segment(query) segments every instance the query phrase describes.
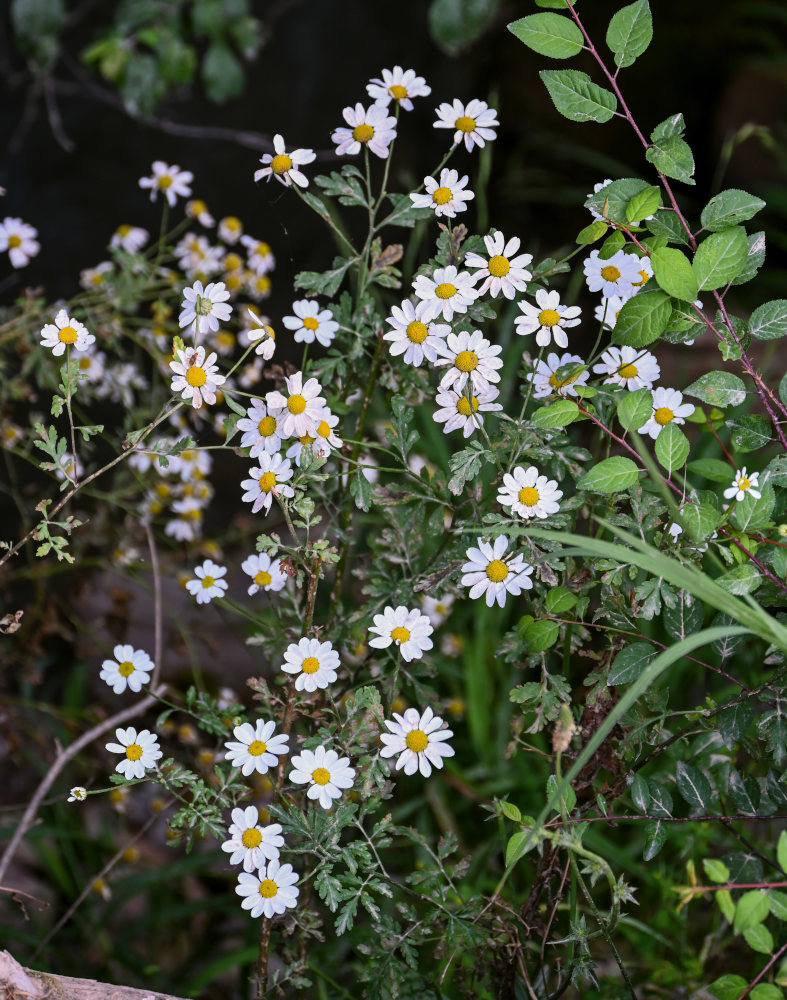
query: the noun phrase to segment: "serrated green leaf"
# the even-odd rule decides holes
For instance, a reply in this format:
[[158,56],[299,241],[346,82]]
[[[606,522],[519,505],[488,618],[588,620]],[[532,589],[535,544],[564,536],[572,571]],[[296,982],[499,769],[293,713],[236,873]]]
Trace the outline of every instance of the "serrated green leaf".
[[742,270],[732,282],[733,286],[743,284],[751,280],[757,273],[764,262],[766,251],[766,244],[765,233],[761,231],[747,236],[747,260]]
[[661,430],[656,440],[655,447],[656,458],[670,475],[674,470],[682,468],[688,458],[690,447],[688,440],[677,424],[670,422]]
[[613,493],[626,489],[638,480],[639,472],[637,465],[630,459],[624,456],[613,456],[592,467],[582,476],[577,484],[579,488],[602,493]]
[[669,296],[663,291],[655,290],[640,293],[625,301],[618,315],[612,337],[613,343],[637,347],[646,346],[656,340],[666,329],[672,314],[672,308]]
[[743,935],[746,941],[753,950],[759,953],[764,954],[769,956],[773,953],[774,941],[772,934],[764,924],[758,924],[744,930]]
[[611,666],[607,679],[607,685],[612,686],[631,683],[639,677],[657,653],[651,644],[644,642],[634,642],[623,648],[616,656]]
[[558,399],[546,406],[541,407],[533,413],[531,419],[534,426],[545,428],[557,428],[564,427],[579,419],[585,419],[585,415],[580,411],[576,403],[567,399]]
[[686,302],[693,302],[698,296],[698,283],[690,262],[683,252],[677,249],[665,247],[652,252],[650,260],[653,266],[655,278],[661,288],[669,295]]
[[693,155],[690,147],[683,138],[677,135],[672,135],[658,140],[646,150],[646,159],[655,166],[659,172],[669,177],[691,185],[696,184],[692,177],[695,167]]
[[746,390],[745,383],[737,376],[730,372],[724,371],[713,371],[703,375],[684,390],[685,394],[696,397],[707,403],[720,408],[738,406],[746,400]]
[[626,216],[628,221],[636,223],[652,215],[659,209],[661,202],[661,189],[657,186],[648,186],[633,196],[629,201],[626,207]]
[[587,245],[595,242],[606,234],[608,227],[607,223],[603,220],[597,220],[592,223],[581,230],[577,236],[575,242],[580,245]]
[[[636,195],[650,187],[647,182],[637,178],[622,178],[611,182],[589,196],[585,202],[585,207],[594,211],[608,219],[618,222],[628,223],[626,211],[629,204]],[[601,256],[605,256],[608,248],[610,255],[622,247],[626,241],[622,232],[616,230],[608,238],[601,250]]]
[[729,485],[734,471],[729,464],[718,459],[707,458],[709,459],[700,459],[690,462],[688,466],[688,471],[716,483],[724,483]]
[[745,230],[739,226],[710,235],[698,247],[692,265],[701,291],[718,289],[728,284],[739,274],[746,263],[748,250]]
[[538,53],[552,58],[563,59],[572,57],[582,50],[584,41],[581,31],[569,17],[548,13],[541,13],[526,16],[508,24],[508,30],[527,46]]
[[771,340],[780,338],[787,335],[787,299],[779,299],[767,302],[756,308],[752,314],[749,321],[748,330],[752,337],[762,340]]
[[[779,987],[773,984],[761,982],[754,986],[749,995],[749,1000],[784,1000],[784,993]],[[780,984],[785,985],[783,977]]]
[[712,799],[712,790],[707,777],[700,769],[683,761],[679,761],[676,770],[676,782],[678,790],[683,798],[694,811],[703,812],[708,812]]
[[764,417],[759,414],[746,414],[729,421],[728,425],[731,430],[731,443],[734,450],[741,452],[748,452],[761,449],[773,439],[773,429],[771,423]]
[[737,902],[734,926],[735,933],[740,933],[761,923],[768,917],[770,910],[770,904],[768,894],[760,889],[747,891]]
[[710,200],[701,213],[701,225],[710,232],[717,232],[737,225],[752,218],[766,205],[765,201],[739,189],[731,189],[721,192]]
[[546,608],[551,614],[558,615],[567,612],[576,605],[577,601],[576,595],[566,588],[561,586],[548,589],[545,599]]
[[726,974],[713,982],[708,989],[719,1000],[737,1000],[741,993],[745,990],[748,985],[747,981],[742,977],[738,975]]
[[685,504],[682,510],[680,520],[695,542],[701,542],[708,538],[716,528],[719,522],[720,514],[715,508],[705,503]]
[[652,39],[653,33],[651,12],[647,0],[639,0],[619,10],[611,19],[606,36],[607,45],[615,56],[615,64],[622,68],[632,65],[638,57],[646,51]]
[[671,137],[683,135],[686,127],[684,117],[681,112],[670,116],[657,125],[653,130],[651,134],[652,141],[656,142]]
[[627,393],[618,400],[617,407],[617,416],[620,423],[626,430],[637,429],[642,426],[650,419],[653,409],[652,398],[652,390],[645,388],[641,388]]
[[602,88],[593,83],[587,74],[574,70],[546,70],[539,73],[557,110],[570,120],[579,122],[594,121],[602,123],[611,119],[617,108],[617,99],[613,93]]
[[505,800],[499,802],[501,810],[505,816],[515,822],[520,822],[522,817],[519,808],[514,804]]
[[525,643],[528,651],[533,654],[542,652],[554,645],[559,635],[559,623],[546,619],[540,619],[529,623],[520,633],[521,637]]
[[703,867],[706,874],[710,881],[718,884],[729,882],[730,876],[730,870],[722,861],[715,859],[703,859]]
[[357,508],[366,512],[370,509],[372,490],[372,485],[359,468],[350,480],[350,492],[355,502]]

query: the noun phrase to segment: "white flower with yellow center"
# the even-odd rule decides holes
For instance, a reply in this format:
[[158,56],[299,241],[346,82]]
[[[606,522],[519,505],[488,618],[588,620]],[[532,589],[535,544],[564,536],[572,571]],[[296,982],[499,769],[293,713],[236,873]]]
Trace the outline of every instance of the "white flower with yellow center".
[[259,457],[259,466],[250,469],[250,478],[241,482],[241,488],[245,490],[241,501],[252,503],[252,513],[256,513],[262,508],[266,514],[270,511],[274,496],[281,498],[291,498],[294,494],[293,488],[286,483],[292,478],[293,473],[290,462],[279,453],[272,455],[264,451]]
[[245,332],[249,344],[259,342],[254,352],[266,361],[271,359],[275,351],[275,330],[250,308],[246,311],[254,324]]
[[207,274],[220,270],[223,256],[222,248],[218,246],[212,246],[204,236],[197,236],[192,233],[188,233],[177,243],[173,250],[174,256],[178,259],[181,269],[187,274],[191,275],[196,273]]
[[265,866],[259,868],[257,875],[244,872],[239,875],[235,892],[243,898],[241,904],[242,908],[249,911],[253,918],[264,916],[269,919],[296,905],[299,889],[296,884],[298,877],[290,864],[282,864],[277,860],[272,860]]
[[87,797],[87,789],[82,786],[75,786],[69,790],[70,792],[66,802],[83,802]]
[[541,519],[558,512],[559,508],[558,502],[563,495],[556,480],[549,480],[547,476],[540,475],[536,466],[531,466],[526,469],[518,466],[510,473],[503,474],[503,483],[498,492],[497,501],[523,518],[528,519],[535,517]]
[[658,387],[652,391],[652,414],[650,418],[642,427],[638,428],[638,434],[648,434],[653,440],[657,439],[663,428],[670,423],[683,424],[686,418],[692,415],[695,408],[693,404],[684,404],[681,392],[672,388]]
[[568,353],[561,355],[550,353],[545,362],[542,358],[538,361],[534,372],[528,373],[527,380],[534,383],[533,398],[542,398],[554,394],[564,396],[569,395],[576,396],[576,386],[583,385],[588,382],[589,374],[581,357]]
[[603,297],[600,304],[594,309],[594,317],[608,329],[612,331],[615,327],[619,313],[626,299],[616,296]]
[[641,260],[636,254],[627,254],[621,249],[605,260],[599,257],[600,250],[594,250],[584,262],[583,267],[589,292],[601,292],[604,297],[617,296],[628,300],[634,293],[634,283],[641,280],[640,272]]
[[393,329],[385,334],[383,339],[390,342],[389,351],[393,357],[402,356],[403,363],[419,367],[425,359],[434,363],[437,357],[437,346],[451,330],[448,325],[431,323],[425,317],[431,310],[430,303],[420,300],[415,306],[408,298],[398,306],[392,307],[391,316],[385,320]]
[[314,445],[316,441],[316,437],[310,434],[306,434],[296,439],[289,445],[285,454],[287,458],[293,460],[296,466],[301,467],[303,453],[305,448],[310,453],[314,454]]
[[15,268],[20,268],[26,266],[32,257],[36,256],[40,250],[40,245],[36,238],[38,234],[34,227],[24,222],[19,217],[5,217],[0,225],[0,252],[8,252],[11,265]]
[[348,107],[344,108],[342,114],[349,128],[343,127],[336,128],[330,137],[337,147],[336,151],[338,155],[354,155],[360,152],[363,145],[380,158],[387,158],[390,144],[396,136],[396,119],[388,115],[386,105],[373,104],[366,110],[359,101],[354,108]]
[[295,688],[299,691],[313,692],[319,688],[324,688],[337,680],[337,670],[340,665],[339,655],[330,643],[304,637],[288,646],[284,654],[284,662],[281,667],[282,671],[295,675]]
[[466,174],[460,178],[457,170],[444,168],[441,172],[439,181],[430,176],[424,177],[425,194],[411,192],[409,196],[416,208],[432,208],[436,217],[454,218],[457,213],[467,210],[467,202],[475,197],[474,192],[465,188],[469,178]]
[[314,298],[294,301],[293,308],[294,316],[284,316],[282,320],[285,327],[294,332],[294,341],[308,344],[313,343],[315,339],[324,347],[329,347],[333,340],[336,332],[339,328],[339,323],[333,320],[333,312],[329,309],[320,309]]
[[272,288],[272,283],[268,274],[255,274],[249,270],[246,288],[247,293],[256,303],[270,297]]
[[576,306],[561,305],[559,292],[555,290],[538,289],[535,294],[536,305],[519,301],[518,306],[523,315],[515,319],[516,332],[520,335],[536,334],[536,344],[540,347],[548,347],[552,341],[560,348],[567,348],[568,342],[565,330],[577,326],[580,322],[581,308]]
[[443,319],[450,321],[455,314],[465,313],[478,296],[473,277],[469,272],[460,272],[453,264],[443,268],[436,269],[431,276],[420,275],[415,278],[413,285],[416,297],[425,302],[427,307],[422,314],[422,319],[427,322],[442,314]]
[[145,729],[139,732],[133,727],[116,729],[116,738],[118,742],[106,744],[106,749],[113,753],[123,754],[125,758],[116,765],[115,771],[125,776],[126,780],[143,778],[146,770],[155,767],[157,761],[163,756],[156,738],[149,730]]
[[737,470],[730,487],[724,490],[724,499],[733,499],[738,502],[744,500],[747,495],[751,495],[755,499],[761,499],[761,493],[758,488],[759,473],[755,472],[748,474],[745,466],[741,470]]
[[331,451],[342,447],[343,442],[334,431],[339,423],[339,416],[330,412],[326,407],[323,411],[321,422],[317,425],[316,434],[312,446],[314,453],[320,457],[326,458],[330,455]]
[[227,245],[233,245],[238,242],[243,234],[243,224],[241,220],[234,216],[227,216],[220,220],[218,226],[218,235]]
[[195,578],[186,581],[186,590],[195,597],[198,604],[206,604],[211,602],[213,598],[223,597],[228,585],[223,578],[227,572],[226,568],[215,563],[207,558],[202,564],[194,569]]
[[230,297],[224,282],[210,283],[204,288],[201,281],[196,281],[191,288],[183,288],[182,310],[179,317],[179,326],[183,328],[190,326],[199,334],[218,331],[220,322],[229,321],[233,307],[226,302]]
[[633,283],[633,289],[634,293],[642,290],[647,283],[654,275],[653,267],[649,257],[638,258],[638,267],[639,267],[637,279]]
[[317,746],[314,751],[303,749],[299,755],[292,758],[293,769],[288,778],[297,784],[309,784],[307,795],[309,799],[316,800],[323,809],[330,810],[334,800],[341,798],[342,791],[351,788],[355,777],[355,770],[349,765],[349,757],[341,757],[333,750],[328,750],[323,746]]
[[104,261],[92,268],[87,268],[80,271],[80,286],[84,289],[89,290],[106,285],[114,270],[114,265],[108,261]]
[[56,315],[53,323],[45,324],[41,330],[41,346],[50,348],[54,356],[62,356],[68,346],[80,351],[85,351],[95,343],[95,337],[89,333],[84,325],[69,315],[65,309],[60,309]]
[[148,231],[143,228],[133,226],[129,224],[121,224],[116,230],[110,240],[110,247],[119,247],[126,252],[131,254],[138,253],[144,246],[150,237]]
[[496,137],[495,127],[499,126],[496,109],[491,109],[484,101],[473,99],[466,106],[456,98],[452,103],[442,103],[437,109],[438,120],[434,124],[434,128],[447,128],[454,131],[453,141],[455,146],[462,142],[469,153],[475,144],[481,149],[487,141],[493,141]]
[[114,647],[114,660],[108,659],[103,661],[100,678],[113,688],[114,693],[119,694],[125,691],[127,687],[134,692],[139,692],[144,684],[149,682],[154,665],[147,653],[141,650],[135,650],[131,645],[119,644]]
[[242,237],[241,242],[246,247],[248,267],[258,275],[264,275],[275,269],[275,258],[270,246],[267,242],[259,240],[254,237],[246,235]]
[[511,557],[505,556],[509,540],[504,536],[498,536],[492,544],[479,537],[477,547],[468,547],[467,554],[468,561],[462,565],[461,584],[470,588],[469,597],[474,600],[484,594],[487,607],[492,607],[496,601],[500,607],[504,606],[508,592],[516,597],[524,590],[529,590],[534,586],[530,576],[533,572],[533,566],[525,562],[522,556],[518,554]]
[[412,110],[413,106],[411,98],[422,96],[428,96],[431,92],[431,88],[425,83],[425,79],[417,75],[415,71],[411,69],[403,70],[402,66],[396,65],[392,70],[382,69],[382,78],[374,78],[366,85],[367,93],[374,99],[375,104],[387,107],[392,100],[404,110]]
[[314,378],[310,378],[303,382],[303,373],[299,371],[284,380],[288,395],[278,391],[267,392],[266,399],[269,409],[281,409],[282,413],[280,418],[283,437],[300,437],[306,434],[315,436],[316,428],[321,419],[326,400],[320,395],[321,389],[320,383]]
[[199,199],[195,199],[187,202],[185,209],[186,215],[198,221],[204,228],[212,228],[215,224],[215,220],[208,210],[208,207],[204,201]]
[[275,734],[275,722],[257,720],[254,726],[247,722],[233,729],[234,741],[225,742],[226,753],[224,759],[233,766],[240,768],[243,775],[247,776],[253,773],[265,774],[269,768],[277,766],[279,756],[286,755],[289,751],[287,734]]
[[236,426],[243,433],[240,443],[240,448],[250,448],[249,457],[254,459],[265,453],[275,454],[281,450],[282,436],[280,431],[279,418],[283,411],[269,408],[262,399],[253,399],[251,406],[246,411],[247,415],[239,420]]
[[393,712],[393,720],[383,720],[389,733],[381,733],[380,738],[384,746],[380,755],[385,758],[397,755],[396,770],[404,769],[405,775],[412,775],[419,771],[426,779],[431,775],[432,767],[441,769],[443,765],[443,758],[453,756],[455,750],[446,742],[454,735],[450,729],[443,728],[444,723],[442,718],[435,715],[429,706],[421,715],[415,708],[407,708],[402,716]]
[[604,380],[605,384],[617,384],[632,391],[642,388],[651,388],[660,375],[660,366],[655,356],[643,349],[637,349],[630,346],[617,347],[612,345],[602,353],[600,362],[593,366],[593,372],[608,375]]
[[432,416],[435,421],[444,424],[444,433],[450,433],[454,430],[461,428],[465,439],[483,425],[483,413],[502,410],[502,406],[494,401],[499,395],[499,390],[492,385],[485,390],[472,391],[470,395],[453,389],[443,390],[439,389],[436,395],[436,402],[439,407]]
[[398,647],[403,659],[408,662],[422,657],[424,652],[433,647],[433,643],[429,636],[434,632],[428,618],[417,609],[408,610],[405,606],[399,606],[395,609],[391,606],[387,606],[382,613],[374,616],[374,625],[369,627],[369,633],[376,633],[375,637],[369,640],[369,646],[376,648],[386,648],[393,643]]
[[463,331],[457,334],[449,334],[445,341],[440,343],[437,349],[439,356],[435,363],[436,367],[450,366],[442,378],[440,385],[441,391],[452,387],[459,393],[469,381],[475,393],[488,391],[491,383],[500,382],[499,370],[503,365],[503,359],[497,356],[503,351],[500,345],[493,345],[483,337],[480,331]]
[[497,231],[492,235],[483,237],[488,254],[488,258],[472,252],[467,254],[464,262],[466,267],[475,269],[474,280],[482,282],[478,290],[480,296],[488,290],[493,298],[502,293],[508,300],[514,300],[517,291],[526,291],[528,282],[533,274],[526,268],[532,261],[532,254],[517,254],[521,243],[519,237],[513,237],[506,242],[503,232]]
[[182,171],[178,165],[167,165],[164,161],[157,160],[152,163],[152,176],[139,178],[139,186],[144,189],[150,189],[150,201],[156,201],[159,192],[163,193],[170,207],[174,207],[178,197],[189,198],[192,190],[189,186],[193,180],[193,173],[186,171]]
[[204,347],[177,350],[177,360],[169,363],[169,367],[175,374],[171,381],[170,389],[173,394],[181,393],[183,399],[191,402],[194,408],[199,408],[205,403],[212,404],[216,403],[216,389],[225,383],[225,376],[218,374],[218,367],[215,363],[217,356],[215,352],[207,356]]
[[266,553],[250,555],[241,565],[242,570],[251,577],[252,582],[247,591],[250,596],[255,594],[260,590],[278,592],[285,586],[288,578],[286,573],[282,569],[280,559],[273,559]]
[[291,186],[294,182],[298,187],[305,188],[309,185],[308,179],[299,168],[313,162],[316,158],[315,152],[310,149],[301,148],[287,151],[284,140],[280,134],[276,134],[273,139],[274,153],[265,153],[261,158],[262,168],[255,171],[254,178],[255,182],[273,177],[286,186]]
[[281,825],[277,823],[261,826],[257,807],[249,806],[244,809],[238,808],[233,809],[231,815],[232,823],[228,830],[229,840],[222,844],[222,850],[230,854],[229,864],[242,863],[245,872],[252,872],[264,866],[267,860],[275,860],[279,858],[281,848],[284,844]]
[[421,605],[423,611],[429,619],[432,625],[436,628],[443,624],[450,614],[456,597],[450,593],[440,597],[433,597],[427,594],[421,594]]

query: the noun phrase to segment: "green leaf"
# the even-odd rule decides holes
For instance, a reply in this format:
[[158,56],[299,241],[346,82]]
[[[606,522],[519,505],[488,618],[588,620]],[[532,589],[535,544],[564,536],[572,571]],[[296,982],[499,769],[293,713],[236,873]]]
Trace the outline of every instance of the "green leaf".
[[614,54],[616,67],[627,67],[633,64],[638,57],[646,51],[652,39],[653,33],[651,12],[647,0],[639,0],[619,10],[611,19],[606,36],[607,45]]
[[613,493],[626,489],[638,480],[639,472],[638,468],[632,460],[623,456],[613,456],[590,468],[580,479],[577,484],[578,488],[603,493]]
[[637,773],[633,779],[629,790],[635,807],[643,813],[647,813],[650,802],[650,794],[648,788],[647,780]]
[[752,218],[756,214],[766,205],[765,201],[738,189],[730,189],[720,193],[711,199],[701,213],[701,223],[703,228],[711,232],[717,232],[737,225]]
[[648,822],[645,826],[645,847],[643,851],[643,858],[646,862],[652,860],[660,851],[666,841],[666,827],[660,820]]
[[654,214],[659,208],[661,204],[661,189],[657,186],[648,186],[633,196],[629,201],[626,207],[626,216],[628,221],[635,223]]
[[710,881],[718,884],[730,882],[730,870],[722,861],[714,859],[704,859],[702,863],[706,874]]
[[732,282],[733,286],[743,284],[751,280],[757,273],[764,262],[766,251],[766,244],[765,233],[761,231],[747,236],[747,260],[742,270]]
[[569,17],[551,13],[538,13],[521,18],[507,25],[509,31],[535,52],[552,58],[563,59],[572,57],[582,50],[584,41],[581,31]]
[[597,220],[592,223],[581,230],[577,236],[575,242],[580,245],[587,245],[595,242],[606,234],[608,227],[607,223],[603,220]]
[[782,830],[780,834],[777,849],[777,857],[779,864],[783,871],[787,874],[787,830]]
[[350,492],[355,502],[356,507],[361,510],[366,511],[370,510],[372,489],[371,483],[359,468],[350,480]]
[[702,542],[710,536],[718,525],[720,517],[719,512],[711,505],[704,503],[685,504],[681,512],[681,522],[695,542]]
[[646,159],[655,166],[658,171],[667,176],[691,185],[695,183],[692,177],[695,167],[693,155],[690,146],[679,136],[675,135],[660,139],[646,150]]
[[693,266],[700,291],[717,289],[728,284],[739,274],[746,263],[748,250],[745,230],[741,227],[735,227],[724,231],[712,234],[700,244],[695,255]]
[[688,468],[689,472],[702,477],[713,482],[729,485],[734,471],[728,463],[717,459],[708,458],[695,460],[689,463]]
[[576,403],[567,399],[558,399],[548,405],[541,407],[533,413],[531,418],[533,425],[542,428],[557,428],[564,427],[573,422],[580,419],[585,419],[585,415],[579,409]]
[[704,608],[702,603],[683,590],[678,593],[678,599],[673,606],[665,605],[662,617],[666,630],[673,639],[683,639],[699,630],[702,626],[704,618]]
[[227,45],[215,41],[209,46],[202,63],[202,77],[208,99],[217,103],[223,103],[243,92],[245,80],[243,66]]
[[515,822],[520,822],[522,817],[520,809],[514,804],[506,800],[503,800],[499,802],[501,810],[505,816]]
[[500,5],[500,0],[435,0],[428,7],[428,26],[431,37],[437,46],[450,56],[455,56],[481,36],[491,24]]
[[608,686],[631,683],[641,675],[645,668],[653,659],[656,653],[652,645],[645,642],[634,642],[623,648],[616,656],[611,666],[606,682]]
[[643,388],[626,393],[617,402],[617,417],[622,426],[627,430],[636,429],[644,425],[649,419],[653,411],[652,398],[652,390]]
[[761,449],[773,439],[773,429],[771,423],[764,417],[758,414],[746,414],[727,422],[731,430],[731,443],[734,450],[741,452],[748,452]]
[[576,0],[535,0],[536,6],[546,9],[559,10],[565,11],[567,5],[573,6]]
[[294,282],[294,288],[316,294],[322,294],[329,298],[337,292],[344,276],[351,265],[355,262],[355,258],[335,257],[332,268],[323,272],[304,271],[297,275]]
[[752,927],[747,928],[743,931],[743,935],[746,941],[752,949],[759,953],[770,956],[773,952],[774,940],[772,934],[764,924],[758,924]]
[[682,223],[673,211],[661,209],[653,219],[646,220],[645,224],[652,234],[658,237],[666,238],[671,242],[675,242],[687,245],[689,241],[689,237]]
[[690,262],[683,252],[677,249],[665,247],[652,252],[650,259],[653,266],[655,277],[660,287],[670,295],[682,301],[692,302],[697,298],[698,290],[698,284]]
[[696,397],[713,406],[720,407],[737,406],[744,402],[747,394],[745,384],[738,376],[726,371],[712,371],[703,375],[684,390],[686,394]]
[[740,933],[761,923],[768,917],[770,910],[769,898],[766,892],[758,889],[746,892],[738,901],[736,908],[734,931]]
[[656,126],[651,134],[651,140],[655,142],[668,138],[675,137],[680,137],[684,134],[686,126],[682,113],[678,113],[668,117]]
[[[548,777],[546,787],[547,796],[551,799],[556,795],[563,795],[566,808],[569,812],[574,809],[576,802],[576,794],[569,783],[565,783],[558,787],[557,777],[553,774]],[[556,811],[559,811],[559,803],[555,802]]]
[[714,895],[715,900],[726,920],[731,924],[734,920],[735,908],[735,904],[733,901],[730,890],[725,889],[723,890],[717,890]]
[[505,860],[507,867],[512,864],[526,853],[537,845],[534,839],[528,844],[528,840],[531,836],[530,831],[521,831],[514,834],[509,839],[506,848]]
[[731,594],[739,596],[754,592],[762,582],[762,578],[756,568],[752,565],[747,563],[736,567],[722,574],[716,578],[717,583]]
[[655,450],[656,458],[670,475],[674,470],[682,468],[688,457],[690,449],[689,442],[685,435],[674,422],[669,422],[661,431],[656,439]]
[[611,120],[617,108],[617,99],[613,93],[602,88],[593,83],[587,74],[574,70],[546,70],[539,73],[557,110],[570,120],[579,122],[594,121],[601,123]]
[[526,644],[529,653],[540,653],[551,647],[558,639],[560,627],[558,623],[547,619],[533,620],[519,633]]
[[[775,918],[783,922],[787,921],[787,893],[775,890],[768,891],[770,912]],[[784,871],[787,873],[787,868],[782,866]],[[782,836],[787,835],[783,830]]]
[[727,974],[714,981],[708,988],[711,993],[720,1000],[737,1000],[741,993],[747,988],[748,984],[744,978],[738,975]]
[[712,790],[708,779],[700,769],[679,760],[677,765],[676,780],[678,790],[683,798],[694,811],[708,812],[712,797]]
[[784,993],[778,986],[768,983],[758,983],[752,990],[749,996],[749,1000],[784,1000]]
[[[588,197],[584,203],[586,207],[611,220],[625,223],[629,221],[626,212],[629,204],[634,197],[641,192],[649,189],[647,182],[637,178],[622,178],[611,182],[598,191]],[[610,255],[625,244],[625,238],[622,232],[616,230],[609,238],[602,251],[609,245]]]
[[672,308],[669,296],[663,291],[655,290],[637,294],[624,303],[617,317],[615,328],[612,332],[613,343],[637,347],[646,346],[656,340],[666,329],[672,313]]
[[545,602],[547,609],[551,614],[558,615],[563,613],[569,610],[575,606],[577,602],[577,597],[565,587],[560,586],[554,587],[547,591]]
[[787,335],[787,299],[779,299],[765,303],[754,310],[749,321],[748,330],[752,337],[762,340],[771,340],[780,338]]

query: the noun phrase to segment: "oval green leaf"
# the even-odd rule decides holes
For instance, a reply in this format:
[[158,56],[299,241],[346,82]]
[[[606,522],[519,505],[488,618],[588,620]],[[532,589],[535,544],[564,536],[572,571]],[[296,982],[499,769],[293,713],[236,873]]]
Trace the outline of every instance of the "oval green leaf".
[[602,493],[610,493],[622,491],[635,483],[638,479],[639,471],[635,463],[630,459],[624,456],[613,456],[590,468],[580,479],[577,484],[579,488]]
[[581,31],[572,20],[567,17],[552,13],[540,13],[527,16],[508,24],[508,30],[535,52],[552,58],[561,59],[569,58],[577,54],[582,50],[584,42]]
[[666,329],[672,314],[672,308],[669,296],[663,291],[655,290],[640,293],[625,302],[618,315],[612,337],[614,343],[636,347],[646,346],[656,340]]

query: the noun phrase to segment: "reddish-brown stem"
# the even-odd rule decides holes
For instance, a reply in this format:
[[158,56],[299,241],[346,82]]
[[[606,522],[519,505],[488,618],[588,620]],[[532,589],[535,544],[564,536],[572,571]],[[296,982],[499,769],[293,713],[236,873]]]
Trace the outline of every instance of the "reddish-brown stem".
[[764,967],[760,972],[739,995],[737,1000],[744,1000],[748,996],[754,988],[763,978],[771,967],[775,965],[787,950],[787,941],[772,956]]

